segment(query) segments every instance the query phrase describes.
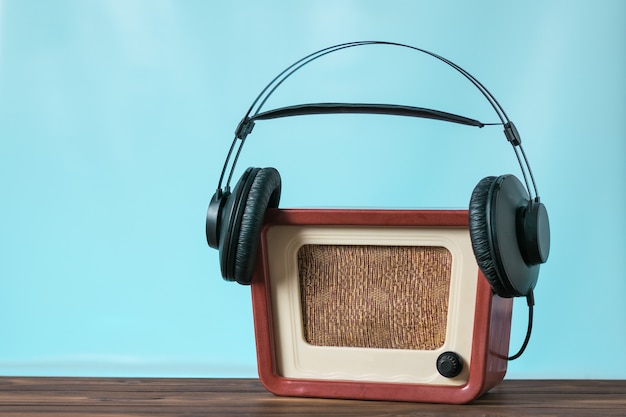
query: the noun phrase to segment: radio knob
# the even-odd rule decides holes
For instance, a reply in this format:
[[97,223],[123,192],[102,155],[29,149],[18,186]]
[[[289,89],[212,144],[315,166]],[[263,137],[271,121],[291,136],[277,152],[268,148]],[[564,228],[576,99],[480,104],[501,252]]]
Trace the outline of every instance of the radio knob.
[[454,352],[449,351],[443,353],[438,357],[437,362],[437,369],[439,373],[443,376],[447,378],[452,378],[458,376],[461,372],[463,368],[463,360],[458,354]]

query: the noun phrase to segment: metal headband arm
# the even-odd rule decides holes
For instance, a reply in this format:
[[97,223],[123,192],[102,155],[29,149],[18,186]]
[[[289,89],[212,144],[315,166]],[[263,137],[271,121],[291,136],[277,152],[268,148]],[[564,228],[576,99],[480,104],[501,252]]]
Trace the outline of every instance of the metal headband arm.
[[[325,107],[322,112],[314,109],[322,110],[319,104],[291,106],[261,113],[261,109],[269,98],[281,84],[302,67],[328,54],[349,48],[367,45],[387,45],[407,48],[427,54],[447,64],[459,72],[476,87],[492,106],[505,128],[504,132],[507,139],[513,147],[522,171],[529,193],[531,189],[526,173],[527,170],[535,195],[535,199],[539,199],[536,184],[528,161],[521,145],[521,138],[514,125],[510,120],[502,107],[488,89],[473,76],[455,63],[441,56],[429,51],[409,45],[391,42],[377,41],[360,41],[334,45],[314,52],[300,59],[286,68],[267,84],[251,105],[238,127],[223,167],[217,189],[220,194],[222,190],[222,182],[238,138],[241,140],[230,170],[226,185],[228,189],[239,155],[245,142],[245,137],[251,132],[254,125],[254,120],[309,114],[352,113],[399,114],[388,109],[392,107],[401,108],[400,115],[431,118],[482,127],[487,125],[473,119],[434,110],[405,106],[383,105],[355,105],[333,104],[336,111],[329,111],[330,107]],[[436,114],[443,117],[429,117]],[[522,154],[520,158],[518,146]]]

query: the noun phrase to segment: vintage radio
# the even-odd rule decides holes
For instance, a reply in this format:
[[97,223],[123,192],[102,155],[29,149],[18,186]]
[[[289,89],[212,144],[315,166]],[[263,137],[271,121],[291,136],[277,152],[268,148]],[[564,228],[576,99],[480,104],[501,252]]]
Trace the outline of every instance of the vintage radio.
[[512,299],[496,296],[476,265],[469,237],[466,211],[271,210],[266,215],[261,238],[261,247],[252,283],[252,297],[260,379],[270,392],[280,395],[460,403],[472,400],[502,380],[507,368]]
[[[252,286],[253,304],[260,378],[270,391],[282,395],[458,403],[469,402],[503,379],[507,362],[520,356],[527,345],[532,327],[534,292],[540,266],[548,258],[550,242],[548,214],[538,195],[535,180],[522,147],[519,132],[490,92],[463,68],[436,54],[416,47],[389,42],[369,41],[340,44],[319,50],[290,65],[261,91],[238,126],[205,218],[208,246],[219,250],[220,270],[224,279]],[[281,191],[281,176],[275,168],[247,168],[231,191],[230,185],[239,155],[256,121],[289,116],[336,113],[366,113],[419,117],[479,127],[487,124],[470,118],[436,110],[394,104],[330,103],[301,104],[260,112],[269,97],[291,75],[310,62],[345,49],[371,45],[394,46],[427,54],[449,65],[473,84],[494,108],[523,173],[523,182],[510,174],[484,177],[472,191],[468,210],[427,211],[409,210],[278,210]],[[529,307],[529,324],[526,338],[518,353],[508,358],[512,297],[526,297]]]

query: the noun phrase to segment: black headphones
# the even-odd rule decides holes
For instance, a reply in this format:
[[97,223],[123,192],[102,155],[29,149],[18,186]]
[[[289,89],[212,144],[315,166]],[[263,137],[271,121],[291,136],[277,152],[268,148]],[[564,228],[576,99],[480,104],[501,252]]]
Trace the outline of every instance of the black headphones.
[[[248,168],[230,192],[230,183],[235,167],[246,138],[252,131],[255,121],[300,115],[342,113],[384,114],[428,118],[472,126],[502,125],[507,139],[513,148],[523,175],[524,184],[513,175],[490,176],[481,180],[473,190],[469,205],[469,228],[472,247],[479,267],[497,295],[507,298],[525,295],[529,305],[529,331],[522,350],[510,360],[520,356],[528,341],[532,320],[533,290],[537,282],[540,264],[545,263],[549,255],[550,239],[549,221],[546,209],[538,196],[537,187],[517,130],[493,95],[475,78],[461,67],[437,54],[405,44],[377,41],[361,41],[341,44],[322,49],[304,57],[286,68],[261,91],[238,126],[222,170],[217,189],[208,207],[206,222],[206,235],[209,246],[219,250],[221,272],[224,279],[246,285],[251,281],[264,216],[267,209],[278,207],[281,188],[280,174],[273,168]],[[339,103],[317,103],[291,106],[260,112],[266,101],[285,80],[305,65],[326,55],[349,48],[367,45],[386,45],[406,48],[429,55],[447,64],[459,72],[483,94],[498,115],[500,123],[485,123],[466,117],[436,110],[402,105]],[[240,141],[225,186],[221,185],[238,140]]]

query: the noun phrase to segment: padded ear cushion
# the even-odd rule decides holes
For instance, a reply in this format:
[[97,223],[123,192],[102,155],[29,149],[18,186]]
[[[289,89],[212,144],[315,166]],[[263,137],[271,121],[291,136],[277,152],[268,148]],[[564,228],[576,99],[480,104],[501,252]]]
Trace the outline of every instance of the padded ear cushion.
[[228,281],[234,281],[232,270],[233,258],[236,247],[241,215],[243,211],[248,193],[258,168],[247,168],[230,193],[227,194],[225,202],[219,214],[219,251],[220,266],[222,277]]
[[279,203],[281,188],[281,178],[277,170],[273,168],[257,169],[250,173],[251,177],[248,181],[252,181],[246,195],[241,195],[240,214],[237,218],[234,233],[231,237],[231,245],[236,244],[229,251],[228,271],[230,278],[241,284],[248,285],[251,280],[256,258],[264,216],[268,208],[277,208]]
[[520,235],[520,215],[524,213],[529,203],[529,195],[521,182],[514,176],[509,174],[496,177],[488,177],[480,181],[472,194],[470,205],[470,235],[475,256],[479,266],[492,287],[495,293],[502,297],[527,296],[535,286],[537,281],[540,265],[527,262],[520,247],[520,241],[525,242]]
[[490,232],[490,216],[489,212],[490,192],[495,184],[497,179],[494,175],[484,178],[477,184],[472,193],[469,206],[469,228],[472,247],[479,267],[495,293],[505,298],[511,298],[513,295],[505,285],[499,275],[495,259],[496,255],[489,236]]

